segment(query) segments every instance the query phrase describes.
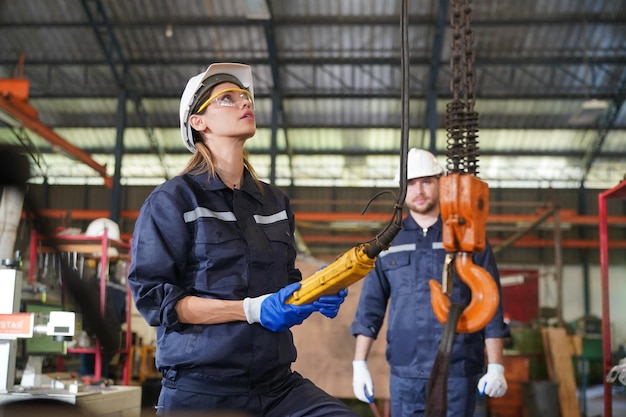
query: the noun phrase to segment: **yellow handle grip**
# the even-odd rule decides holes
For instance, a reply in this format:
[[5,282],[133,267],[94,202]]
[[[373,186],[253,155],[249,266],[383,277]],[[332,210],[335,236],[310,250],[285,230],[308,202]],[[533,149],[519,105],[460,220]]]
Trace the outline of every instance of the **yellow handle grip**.
[[319,270],[309,277],[301,281],[301,288],[293,293],[285,303],[299,305],[311,303],[323,295],[332,295],[365,277],[374,267],[375,263],[375,259],[370,258],[365,252],[362,244],[349,250],[331,264],[324,268]]

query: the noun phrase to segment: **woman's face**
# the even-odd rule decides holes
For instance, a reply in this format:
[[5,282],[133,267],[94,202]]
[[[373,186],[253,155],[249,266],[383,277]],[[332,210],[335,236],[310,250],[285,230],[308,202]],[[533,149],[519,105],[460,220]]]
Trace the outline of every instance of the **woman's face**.
[[[242,92],[236,84],[225,82],[214,87],[210,97],[215,97],[208,104],[201,114],[195,114],[190,117],[191,126],[198,131],[210,134],[212,136],[237,137],[245,140],[253,136],[256,131],[256,122],[251,99],[247,94]],[[233,89],[235,91],[227,91]]]

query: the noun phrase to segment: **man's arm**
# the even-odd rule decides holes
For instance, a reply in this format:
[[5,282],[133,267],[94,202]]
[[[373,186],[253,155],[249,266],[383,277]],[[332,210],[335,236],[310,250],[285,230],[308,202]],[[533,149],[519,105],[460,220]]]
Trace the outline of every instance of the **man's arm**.
[[485,338],[485,343],[487,359],[487,364],[493,363],[497,363],[503,365],[503,339],[499,338]]
[[354,360],[367,360],[370,350],[374,340],[373,338],[359,334],[356,337],[355,349]]

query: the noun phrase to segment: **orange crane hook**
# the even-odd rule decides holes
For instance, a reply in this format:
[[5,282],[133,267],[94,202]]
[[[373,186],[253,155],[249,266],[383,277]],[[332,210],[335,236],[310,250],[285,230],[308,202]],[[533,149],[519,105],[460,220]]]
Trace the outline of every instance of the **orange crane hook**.
[[[470,303],[463,311],[457,323],[456,332],[465,333],[475,332],[485,327],[495,314],[499,301],[499,294],[495,282],[487,271],[472,262],[472,253],[461,252],[456,254],[454,264],[461,280],[467,284],[471,291],[472,295]],[[445,323],[447,319],[450,307],[450,300],[443,290],[441,285],[432,278],[429,282],[431,293],[431,304],[435,315],[440,322]]]
[[472,262],[472,253],[482,251],[486,246],[485,228],[488,211],[488,185],[475,176],[464,174],[449,174],[440,178],[440,203],[443,226],[443,245],[446,250],[455,253],[448,256],[442,279],[443,287],[435,280],[430,280],[431,302],[434,314],[441,323],[446,322],[450,306],[449,297],[452,293],[452,266],[454,266],[460,278],[470,288],[472,296],[470,303],[464,310],[458,321],[456,331],[466,333],[475,332],[485,327],[494,315],[499,303],[499,293],[496,283],[487,271]]

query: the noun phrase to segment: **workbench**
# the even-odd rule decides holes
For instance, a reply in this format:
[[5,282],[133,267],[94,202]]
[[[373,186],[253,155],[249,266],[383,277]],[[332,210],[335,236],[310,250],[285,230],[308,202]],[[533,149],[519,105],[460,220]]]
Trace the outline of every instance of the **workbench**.
[[[141,387],[137,386],[118,386],[100,387],[90,386],[84,391],[76,393],[72,393],[67,390],[62,389],[42,388],[37,388],[0,394],[0,405],[13,401],[25,401],[31,399],[46,399],[60,401],[76,405],[86,415],[90,416],[123,417],[140,417],[141,413]],[[50,410],[53,415],[55,410]]]

